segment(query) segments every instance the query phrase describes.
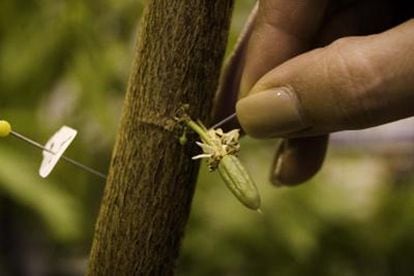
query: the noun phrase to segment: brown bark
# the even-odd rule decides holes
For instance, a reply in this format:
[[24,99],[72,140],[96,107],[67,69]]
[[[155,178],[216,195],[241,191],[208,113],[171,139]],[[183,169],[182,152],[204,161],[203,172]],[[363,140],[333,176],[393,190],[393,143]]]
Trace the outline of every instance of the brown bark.
[[233,0],[150,0],[143,16],[138,39],[133,67],[130,77],[119,131],[95,233],[90,259],[88,275],[172,275],[182,236],[189,214],[199,164],[191,160],[189,150],[192,146],[181,146],[173,132],[175,123],[173,119],[176,111],[184,103],[190,104],[189,115],[207,121],[211,108],[213,96],[217,86],[221,64],[225,49]]

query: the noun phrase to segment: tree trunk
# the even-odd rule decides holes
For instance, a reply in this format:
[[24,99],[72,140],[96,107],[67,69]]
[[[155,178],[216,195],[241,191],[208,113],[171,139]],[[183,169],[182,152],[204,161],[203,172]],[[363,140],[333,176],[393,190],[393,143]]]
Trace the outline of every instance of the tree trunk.
[[190,210],[198,168],[198,163],[191,160],[191,151],[195,151],[193,145],[181,146],[174,131],[176,123],[173,119],[178,108],[184,104],[189,104],[188,114],[192,117],[204,121],[208,119],[225,49],[233,0],[150,0],[144,13],[137,44],[134,62],[130,77],[119,131],[95,233],[90,259],[88,275],[169,275],[173,274],[181,240]]

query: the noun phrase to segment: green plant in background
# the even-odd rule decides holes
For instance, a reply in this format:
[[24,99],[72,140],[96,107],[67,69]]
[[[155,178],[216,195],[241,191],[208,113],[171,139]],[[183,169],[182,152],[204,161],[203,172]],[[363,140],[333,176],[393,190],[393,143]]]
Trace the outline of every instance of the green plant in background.
[[[412,157],[390,159],[387,154],[375,156],[332,148],[323,173],[304,186],[276,189],[267,184],[268,168],[275,141],[257,141],[243,137],[242,142],[243,153],[240,158],[259,185],[263,199],[262,216],[240,207],[230,193],[217,184],[223,181],[216,175],[210,174],[207,167],[202,168],[177,275],[413,275],[414,241],[414,179]],[[129,69],[136,23],[143,1],[121,0],[92,1],[2,0],[0,6],[0,115],[10,120],[18,129],[39,141],[45,141],[49,134],[64,123],[79,129],[79,138],[69,153],[74,158],[104,171],[107,167],[117,125],[120,104]],[[41,157],[37,151],[10,139],[0,141],[0,275],[12,275],[10,256],[22,266],[31,267],[23,256],[35,249],[20,248],[15,255],[10,255],[20,239],[30,238],[37,241],[37,262],[44,265],[48,274],[82,275],[89,248],[98,206],[104,182],[61,163],[48,180],[41,180],[35,173]],[[254,1],[239,0],[236,7],[229,47],[233,44]],[[13,243],[6,246],[3,242],[9,233],[8,229],[14,230]]]
[[[65,123],[80,130],[81,134],[69,154],[82,162],[106,171],[115,133],[121,99],[130,65],[129,58],[132,48],[133,35],[142,5],[142,1],[50,1],[46,0],[10,1],[0,1],[0,117],[9,119],[19,130],[38,141],[45,142],[50,133]],[[37,257],[38,261],[37,267],[46,267],[49,275],[64,269],[57,267],[59,263],[76,258],[84,258],[87,254],[103,185],[102,181],[77,170],[69,165],[60,164],[50,178],[43,180],[37,175],[37,168],[41,159],[40,153],[13,139],[3,139],[0,144],[0,231],[2,235],[0,242],[0,275],[28,274],[26,258]],[[24,244],[18,253],[12,253],[19,249],[19,244]],[[2,241],[14,241],[10,246]],[[36,244],[33,250],[29,244]]]

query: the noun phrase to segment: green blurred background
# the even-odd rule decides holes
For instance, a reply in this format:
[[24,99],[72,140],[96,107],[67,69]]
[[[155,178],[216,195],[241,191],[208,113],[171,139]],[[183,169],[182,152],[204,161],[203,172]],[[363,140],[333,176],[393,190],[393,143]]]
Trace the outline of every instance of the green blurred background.
[[[414,275],[414,200],[413,145],[411,141],[378,143],[368,140],[357,145],[349,138],[339,139],[332,145],[323,171],[308,184],[293,188],[274,188],[268,181],[268,170],[278,141],[259,141],[243,138],[241,157],[257,181],[263,197],[263,216],[243,208],[227,190],[219,178],[202,167],[191,216],[178,265],[178,275]],[[131,61],[137,25],[144,1],[132,0],[85,1],[81,0],[1,0],[0,8],[0,117],[9,120],[16,130],[43,143],[50,135],[64,124],[79,130],[79,135],[68,151],[67,155],[106,173],[110,158]],[[41,158],[40,152],[12,138],[0,139],[0,275],[84,275],[104,182],[66,163],[60,163],[50,177],[45,180],[36,175]],[[254,1],[250,0],[238,0],[233,19],[229,48],[233,46]]]

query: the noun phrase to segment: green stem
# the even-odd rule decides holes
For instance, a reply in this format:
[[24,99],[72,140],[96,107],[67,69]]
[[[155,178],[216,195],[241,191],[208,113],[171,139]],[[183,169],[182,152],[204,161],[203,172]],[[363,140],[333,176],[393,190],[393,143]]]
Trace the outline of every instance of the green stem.
[[206,143],[211,145],[213,144],[210,137],[205,129],[198,124],[192,120],[186,120],[186,122],[185,122],[187,125],[189,127],[199,135],[202,140]]

